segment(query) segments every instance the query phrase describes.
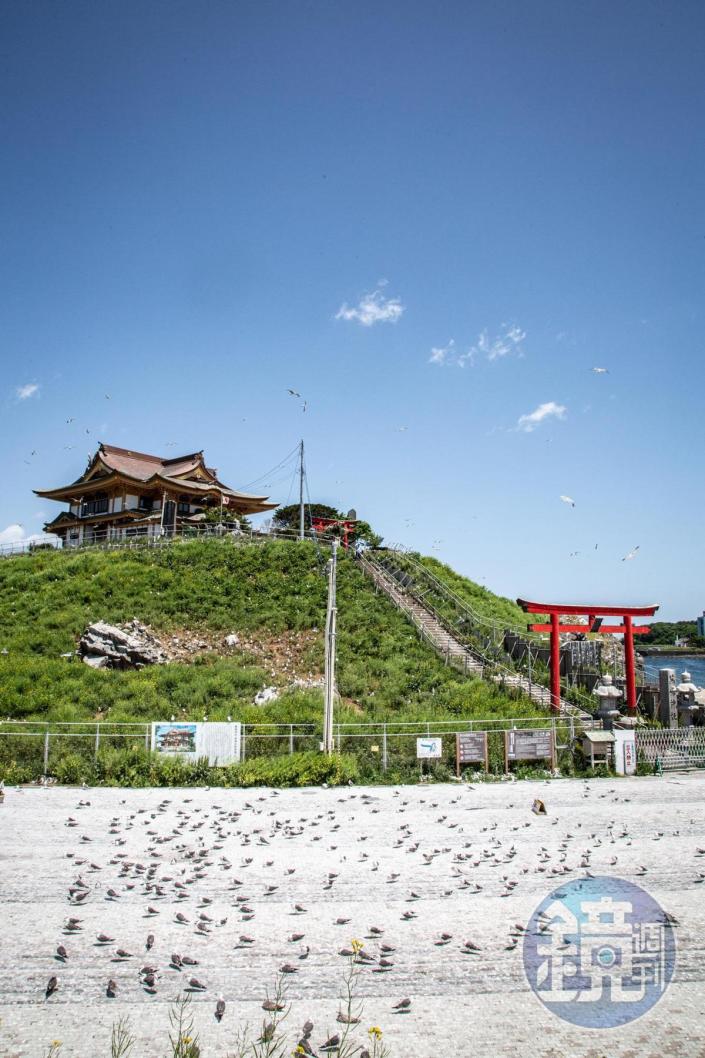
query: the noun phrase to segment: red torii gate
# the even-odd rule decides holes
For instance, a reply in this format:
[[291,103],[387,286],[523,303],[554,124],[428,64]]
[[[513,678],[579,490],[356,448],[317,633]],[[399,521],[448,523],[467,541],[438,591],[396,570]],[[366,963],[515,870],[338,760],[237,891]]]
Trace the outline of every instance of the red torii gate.
[[341,532],[342,545],[344,549],[348,549],[350,539],[355,535],[358,519],[342,518],[331,518],[314,515],[311,520],[312,527],[316,533],[323,533],[338,528]]
[[[545,633],[550,632],[550,646],[551,701],[552,709],[560,710],[560,633],[578,633],[623,634],[624,638],[626,685],[626,702],[629,713],[633,715],[636,711],[635,661],[633,636],[650,632],[648,625],[633,626],[633,617],[653,616],[658,609],[658,605],[631,607],[540,603],[517,599],[517,603],[526,613],[550,615],[550,624],[535,623],[527,625],[530,631]],[[581,616],[587,618],[587,624],[560,624],[561,616]],[[622,617],[622,624],[603,625],[603,617]]]

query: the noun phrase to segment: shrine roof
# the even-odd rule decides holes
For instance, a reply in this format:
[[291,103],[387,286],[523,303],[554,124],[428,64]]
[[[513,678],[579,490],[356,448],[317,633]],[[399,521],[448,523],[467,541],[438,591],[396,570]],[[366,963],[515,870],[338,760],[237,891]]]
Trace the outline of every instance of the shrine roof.
[[135,451],[101,443],[82,475],[71,484],[48,490],[34,490],[36,495],[52,499],[78,502],[82,496],[121,483],[142,488],[167,487],[185,493],[228,496],[247,513],[257,513],[274,509],[278,504],[268,502],[268,497],[240,492],[230,488],[218,479],[216,470],[205,465],[203,451],[168,458]]

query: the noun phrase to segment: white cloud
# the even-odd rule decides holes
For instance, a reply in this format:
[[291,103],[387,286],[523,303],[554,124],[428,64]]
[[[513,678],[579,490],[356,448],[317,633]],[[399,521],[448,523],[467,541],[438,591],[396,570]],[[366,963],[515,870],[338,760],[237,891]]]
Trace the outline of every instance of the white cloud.
[[561,420],[565,418],[567,411],[566,407],[553,401],[540,404],[535,410],[530,413],[522,415],[518,420],[516,429],[525,432],[533,432],[542,422],[548,418],[556,418]]
[[34,383],[30,383],[17,387],[16,394],[19,400],[25,400],[34,396],[38,395],[40,388],[38,384]]
[[368,327],[380,322],[397,322],[405,310],[399,298],[384,298],[381,287],[387,284],[385,280],[373,292],[363,295],[356,307],[349,307],[346,302],[341,306],[334,319],[342,319],[348,321],[357,321],[363,326]]
[[23,540],[25,536],[23,527],[18,522],[10,525],[0,532],[0,544],[10,544],[19,542]]
[[504,325],[503,333],[491,339],[487,331],[483,331],[478,340],[477,350],[491,361],[503,358],[513,352],[521,353],[521,347],[527,333],[515,325]]
[[455,340],[451,338],[446,346],[438,347],[432,347],[429,362],[442,366],[450,362],[454,362],[454,357],[457,355],[455,351]]
[[429,362],[441,366],[451,366],[464,367],[468,364],[473,364],[478,357],[483,357],[491,361],[502,358],[512,353],[523,356],[522,344],[527,333],[517,326],[504,324],[502,331],[499,335],[491,337],[486,329],[481,332],[475,343],[462,353],[457,350],[455,341],[451,339],[446,347],[432,347]]
[[458,351],[455,340],[451,338],[446,346],[438,347],[432,347],[429,362],[441,366],[452,366],[465,367],[467,363],[472,363],[474,359],[475,353],[473,349],[463,352]]
[[0,546],[5,550],[26,550],[30,544],[37,542],[58,544],[58,537],[50,534],[39,534],[35,533],[27,534],[22,524],[18,523],[12,523],[0,532]]

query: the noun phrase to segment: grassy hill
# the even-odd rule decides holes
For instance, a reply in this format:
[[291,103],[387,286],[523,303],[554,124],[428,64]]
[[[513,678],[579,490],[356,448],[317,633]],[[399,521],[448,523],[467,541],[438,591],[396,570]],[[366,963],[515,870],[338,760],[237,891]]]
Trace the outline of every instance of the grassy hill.
[[[321,723],[322,690],[291,687],[293,673],[315,680],[322,674],[326,587],[322,557],[311,543],[270,542],[244,545],[227,540],[179,542],[162,548],[111,551],[42,552],[0,561],[0,717],[58,721],[183,719],[237,719],[249,723]],[[465,678],[444,664],[384,596],[379,594],[350,557],[342,555],[339,562],[338,721],[434,719],[536,715],[538,710],[528,699],[512,697],[482,680]],[[208,645],[193,660],[131,671],[97,670],[61,656],[74,650],[82,632],[91,621],[122,622],[137,618],[163,637],[199,633]],[[273,683],[283,689],[279,699],[262,707],[252,704],[257,690]],[[463,580],[467,593],[481,592],[483,601],[503,611],[508,603]],[[221,646],[225,634],[238,632],[242,645],[230,653]]]
[[527,626],[527,615],[513,600],[494,594],[486,588],[462,576],[446,565],[433,557],[425,556],[416,556],[421,563],[440,580],[444,582],[465,604],[481,617],[489,621],[493,621],[505,628],[525,633]]

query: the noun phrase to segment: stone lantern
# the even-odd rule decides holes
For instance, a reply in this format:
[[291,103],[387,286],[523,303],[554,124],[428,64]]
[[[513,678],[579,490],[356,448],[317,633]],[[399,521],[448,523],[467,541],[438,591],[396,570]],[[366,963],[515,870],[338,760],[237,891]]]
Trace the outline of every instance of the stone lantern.
[[611,730],[614,721],[621,716],[618,706],[619,701],[622,697],[622,692],[614,686],[612,675],[605,674],[600,677],[600,681],[592,693],[598,698],[599,705],[596,718],[602,721],[605,730]]
[[691,674],[684,670],[681,675],[681,681],[676,687],[678,711],[680,722],[682,726],[693,726],[695,714],[699,712],[699,707],[695,700],[696,686],[691,680]]

